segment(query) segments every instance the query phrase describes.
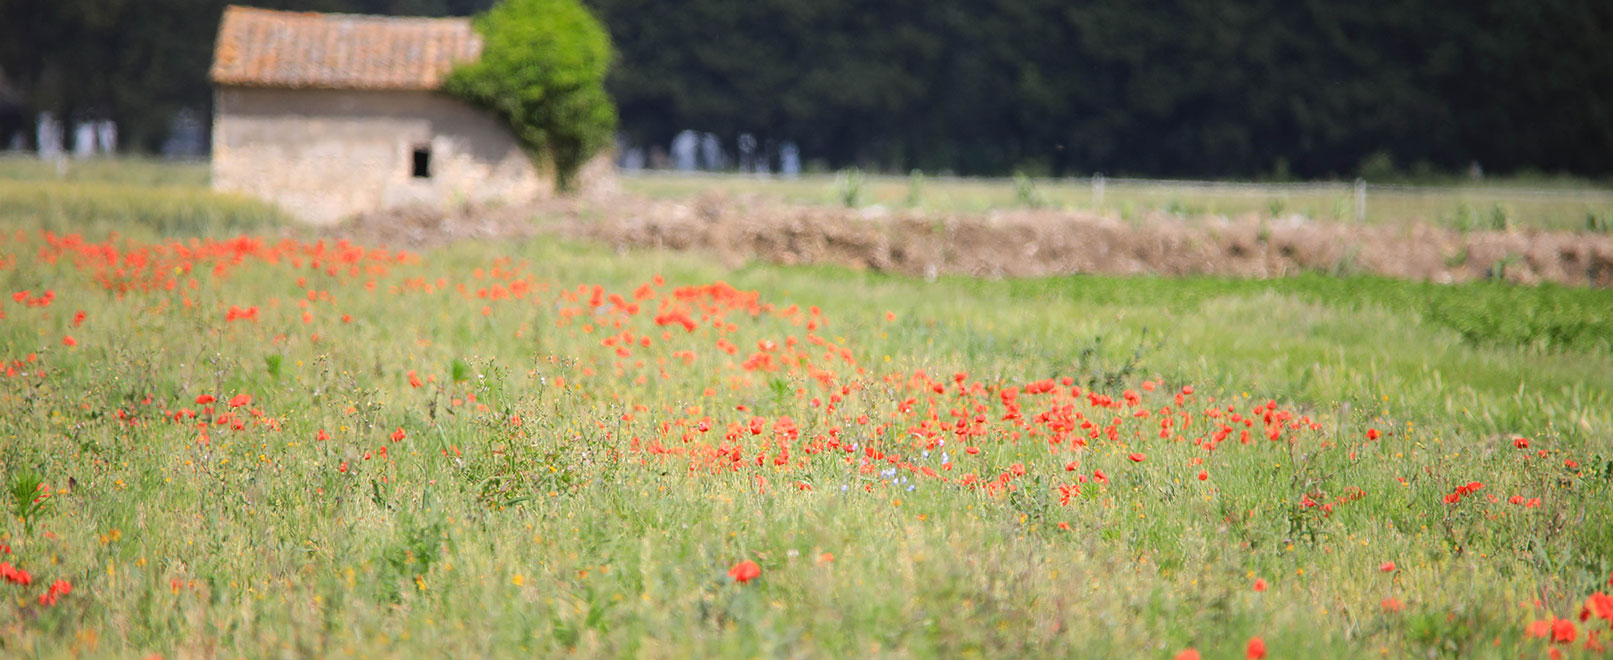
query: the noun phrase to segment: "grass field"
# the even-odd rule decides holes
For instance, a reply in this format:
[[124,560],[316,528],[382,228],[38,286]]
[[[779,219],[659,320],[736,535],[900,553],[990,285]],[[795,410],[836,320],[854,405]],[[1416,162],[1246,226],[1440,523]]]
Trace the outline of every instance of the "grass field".
[[237,238],[235,232],[274,233],[274,218],[236,199],[183,191],[199,215],[175,223],[166,201],[86,183],[0,183],[0,193],[102,200],[81,208],[48,201],[0,212],[0,465],[7,514],[0,535],[0,657],[514,656],[1173,657],[1190,648],[1209,658],[1406,657],[1599,657],[1613,612],[1613,413],[1613,291],[1303,277],[1271,281],[1082,277],[1037,280],[911,279],[820,267],[722,269],[701,256],[552,242],[462,243],[416,255],[312,240]]
[[[1353,222],[1357,220],[1354,189],[1350,183],[1284,184],[1211,183],[1108,180],[1099,194],[1090,179],[968,179],[937,177],[811,175],[796,179],[766,178],[738,175],[650,172],[622,177],[626,191],[654,198],[681,198],[707,191],[757,195],[792,203],[873,205],[947,212],[974,212],[1031,206],[1095,211],[1129,219],[1152,213],[1168,213],[1186,217],[1256,214],[1271,216],[1299,215],[1314,220]],[[1427,223],[1456,228],[1532,227],[1576,231],[1590,229],[1605,233],[1613,222],[1613,190],[1582,181],[1502,180],[1483,183],[1427,186],[1369,186],[1364,221],[1370,223]]]
[[[1355,194],[1351,183],[1282,184],[1182,182],[1112,179],[1097,193],[1090,179],[1003,179],[875,175],[817,174],[794,179],[728,174],[653,171],[623,174],[621,187],[630,193],[658,199],[680,199],[711,191],[764,197],[795,204],[868,205],[968,213],[1031,206],[1094,211],[1130,219],[1157,212],[1189,217],[1254,214],[1270,216],[1298,215],[1315,220],[1356,222]],[[1613,232],[1613,189],[1601,182],[1549,178],[1499,179],[1476,183],[1451,182],[1418,186],[1369,186],[1364,222],[1389,224],[1423,222],[1462,229],[1520,227],[1572,231]],[[36,185],[52,181],[81,184],[76,191],[104,184],[197,192],[209,186],[209,171],[206,162],[175,162],[138,158],[69,160],[60,171],[55,163],[24,156],[0,156],[0,189],[0,200],[23,184]]]

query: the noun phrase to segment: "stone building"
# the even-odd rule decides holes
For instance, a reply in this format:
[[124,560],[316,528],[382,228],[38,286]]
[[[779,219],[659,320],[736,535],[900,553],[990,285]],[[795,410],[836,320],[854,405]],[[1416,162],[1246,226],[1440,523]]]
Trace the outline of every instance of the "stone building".
[[[467,18],[407,18],[287,12],[232,6],[223,15],[211,72],[216,92],[212,144],[212,178],[214,189],[245,193],[274,202],[293,215],[310,223],[331,224],[361,212],[419,206],[442,208],[464,203],[523,202],[553,194],[553,173],[536,169],[507,127],[495,117],[438,91],[453,66],[480,56],[481,42]],[[609,155],[603,155],[584,167],[583,185],[609,178]]]

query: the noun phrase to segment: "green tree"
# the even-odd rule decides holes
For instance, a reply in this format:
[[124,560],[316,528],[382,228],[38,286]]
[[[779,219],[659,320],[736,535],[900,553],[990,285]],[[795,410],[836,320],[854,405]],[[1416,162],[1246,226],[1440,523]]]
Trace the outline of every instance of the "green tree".
[[444,87],[448,92],[494,112],[504,119],[536,162],[548,159],[554,167],[560,189],[571,189],[580,166],[609,142],[616,124],[616,112],[603,86],[612,55],[610,39],[598,21],[575,0],[506,0],[477,18],[474,25],[485,41],[480,60],[455,69]]

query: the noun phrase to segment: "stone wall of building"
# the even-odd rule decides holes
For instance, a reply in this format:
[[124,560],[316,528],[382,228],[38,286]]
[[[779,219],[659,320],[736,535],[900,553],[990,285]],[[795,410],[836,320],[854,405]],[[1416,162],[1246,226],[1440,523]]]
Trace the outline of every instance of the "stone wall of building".
[[[490,115],[443,94],[431,92],[282,89],[223,86],[216,89],[212,163],[214,189],[244,193],[274,202],[292,215],[314,224],[333,224],[360,212],[411,206],[443,208],[462,203],[522,202],[553,195],[553,175],[535,169],[507,128]],[[417,176],[417,151],[427,152],[427,177]]]

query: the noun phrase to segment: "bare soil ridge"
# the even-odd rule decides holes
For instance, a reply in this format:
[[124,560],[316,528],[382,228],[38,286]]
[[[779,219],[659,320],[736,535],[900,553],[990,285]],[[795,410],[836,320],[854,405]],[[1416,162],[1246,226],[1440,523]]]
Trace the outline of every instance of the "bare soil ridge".
[[1128,221],[1089,212],[1037,209],[1000,210],[984,214],[930,213],[918,210],[844,209],[784,204],[758,198],[708,194],[682,201],[657,201],[618,195],[581,200],[554,200],[534,207],[466,210],[456,213],[396,212],[362,217],[336,231],[343,235],[382,244],[423,246],[464,238],[526,237],[542,233],[604,242],[618,248],[659,248],[711,252],[732,265],[753,259],[782,264],[827,264],[928,277],[950,274],[996,277],[1033,277],[1080,273],[1279,277],[1303,272],[1354,273],[1449,283],[1495,278],[1521,284],[1553,283],[1613,287],[1613,237],[1603,234],[1518,229],[1461,231],[1425,225],[1358,225],[1311,221],[1300,217],[1220,216],[1188,218],[1159,213]]

